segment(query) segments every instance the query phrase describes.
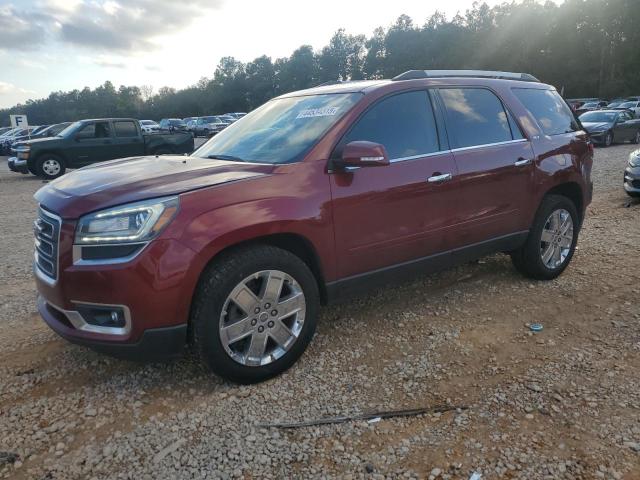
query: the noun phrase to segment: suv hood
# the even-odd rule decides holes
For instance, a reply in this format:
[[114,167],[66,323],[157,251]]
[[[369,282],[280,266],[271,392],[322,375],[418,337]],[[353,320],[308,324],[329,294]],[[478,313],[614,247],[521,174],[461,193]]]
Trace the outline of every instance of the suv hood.
[[64,138],[60,137],[55,137],[57,136],[47,137],[35,138],[29,139],[25,135],[19,142],[20,146],[39,146],[39,144],[47,143],[51,144],[53,142],[58,142]]
[[273,169],[274,165],[244,163],[183,156],[149,156],[114,160],[82,168],[67,174],[53,181],[36,192],[34,198],[46,208],[65,218],[75,218],[90,212],[117,205],[145,199],[177,194],[197,189],[268,175]]

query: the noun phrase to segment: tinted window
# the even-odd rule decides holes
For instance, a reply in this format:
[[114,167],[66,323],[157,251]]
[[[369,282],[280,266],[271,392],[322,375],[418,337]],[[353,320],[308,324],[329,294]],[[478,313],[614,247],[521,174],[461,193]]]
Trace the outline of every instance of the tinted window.
[[415,91],[399,94],[383,99],[367,111],[357,122],[341,143],[346,144],[353,141],[370,141],[384,145],[386,149],[390,159],[408,157],[435,152],[439,150],[438,137],[433,112],[428,93],[424,91]]
[[97,122],[95,123],[87,124],[79,130],[77,134],[77,138],[83,139],[98,138],[105,138],[110,137],[110,128],[108,122]]
[[449,88],[439,90],[446,112],[448,133],[452,144],[452,148],[460,148],[509,141],[513,139],[508,117],[500,100],[490,90],[475,88]]
[[134,122],[130,121],[118,121],[114,122],[114,126],[116,137],[137,137],[138,133]]
[[580,130],[571,111],[562,98],[555,90],[526,89],[520,88],[514,88],[513,91],[525,107],[533,116],[537,121],[544,133],[549,136],[572,132]]

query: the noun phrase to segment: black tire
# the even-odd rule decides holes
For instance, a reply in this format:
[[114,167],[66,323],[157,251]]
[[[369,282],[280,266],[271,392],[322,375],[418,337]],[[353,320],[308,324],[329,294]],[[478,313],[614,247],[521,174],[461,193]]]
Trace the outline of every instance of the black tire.
[[604,140],[603,145],[606,147],[613,145],[614,139],[613,132],[609,131],[606,135]]
[[[550,280],[559,276],[569,264],[575,251],[580,227],[580,220],[575,205],[569,198],[559,195],[546,195],[541,203],[526,241],[524,245],[518,250],[511,252],[511,259],[516,269],[524,275],[530,278],[540,280]],[[541,254],[542,233],[546,223],[551,214],[561,208],[570,214],[573,224],[573,238],[565,259],[560,265],[554,268],[548,267],[543,261]]]
[[[291,367],[305,351],[315,332],[319,306],[319,294],[317,282],[309,268],[300,258],[285,250],[272,246],[258,245],[238,249],[214,261],[203,273],[196,291],[191,312],[192,342],[195,350],[201,359],[215,374],[232,381],[245,384],[257,383],[276,376]],[[245,365],[233,359],[223,345],[219,329],[223,307],[232,290],[249,276],[266,270],[278,270],[292,277],[299,285],[304,295],[305,305],[305,317],[299,335],[283,356],[265,365],[255,366]]]
[[634,144],[639,144],[640,142],[640,128],[636,133],[633,139],[631,139],[631,143]]
[[46,180],[52,180],[61,176],[64,174],[66,169],[64,161],[60,156],[53,154],[44,154],[37,158],[35,170],[36,170],[36,175]]

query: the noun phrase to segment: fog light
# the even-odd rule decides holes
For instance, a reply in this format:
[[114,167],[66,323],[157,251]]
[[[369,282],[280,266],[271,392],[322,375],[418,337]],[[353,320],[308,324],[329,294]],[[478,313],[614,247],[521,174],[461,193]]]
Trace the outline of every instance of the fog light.
[[87,324],[101,327],[116,328],[123,328],[126,324],[126,320],[124,310],[119,307],[108,307],[85,305],[78,305],[77,310]]

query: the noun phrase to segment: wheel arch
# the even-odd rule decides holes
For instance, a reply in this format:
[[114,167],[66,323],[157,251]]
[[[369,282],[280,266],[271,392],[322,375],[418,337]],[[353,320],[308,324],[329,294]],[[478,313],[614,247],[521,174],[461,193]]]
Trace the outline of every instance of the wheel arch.
[[226,246],[215,254],[204,266],[199,274],[197,284],[208,267],[217,261],[222,256],[231,254],[235,251],[242,248],[254,245],[268,245],[280,248],[289,252],[295,255],[299,258],[308,266],[317,282],[322,304],[327,302],[327,294],[324,274],[319,255],[311,241],[302,235],[290,232],[283,232],[260,236],[242,241]]
[[573,202],[579,215],[580,227],[584,217],[585,200],[584,202],[584,193],[582,187],[576,182],[571,181],[557,185],[545,192],[545,197],[549,195],[558,195],[565,196]]
[[45,155],[54,155],[60,158],[64,163],[66,168],[68,165],[68,159],[63,153],[58,150],[54,149],[49,149],[39,152],[34,156],[27,161],[32,163],[34,167],[41,157]]

